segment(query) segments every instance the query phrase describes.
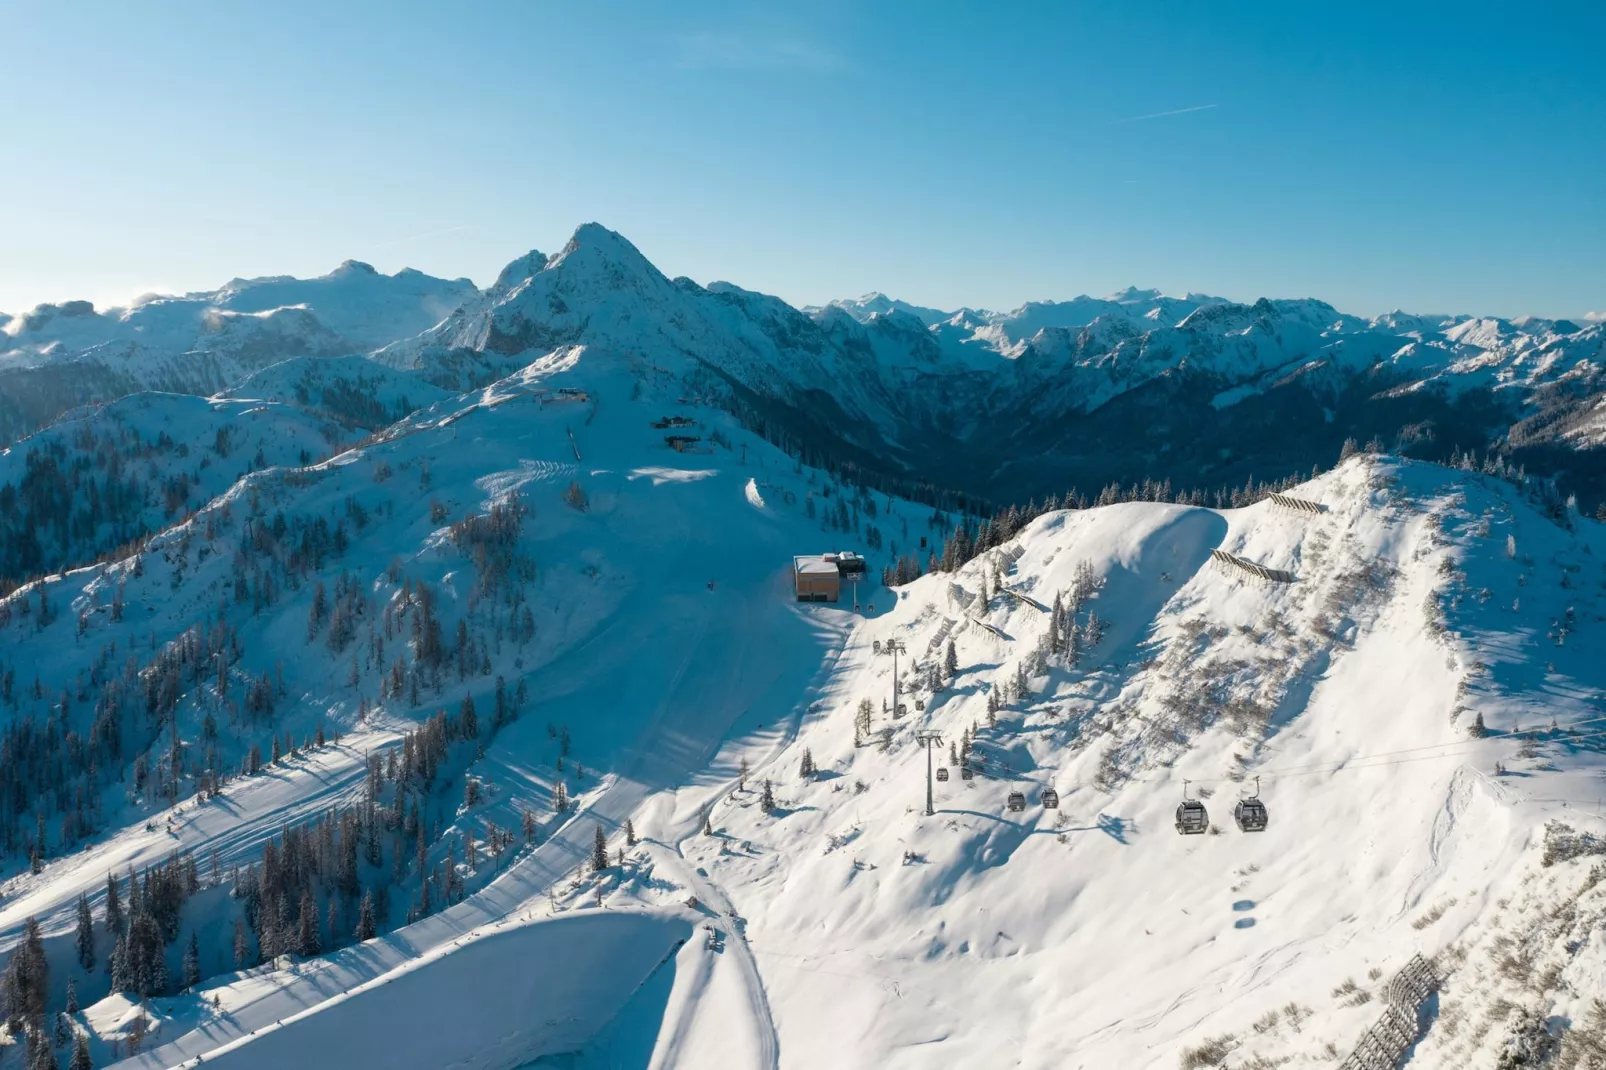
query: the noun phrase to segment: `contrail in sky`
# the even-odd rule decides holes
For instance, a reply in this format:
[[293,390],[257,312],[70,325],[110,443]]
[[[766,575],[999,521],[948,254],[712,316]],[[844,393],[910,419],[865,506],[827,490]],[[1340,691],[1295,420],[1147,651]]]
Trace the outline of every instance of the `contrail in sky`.
[[1208,104],[1164,111],[1114,120],[1111,125],[1117,125],[1185,114],[1213,109],[1219,105],[1213,104]]

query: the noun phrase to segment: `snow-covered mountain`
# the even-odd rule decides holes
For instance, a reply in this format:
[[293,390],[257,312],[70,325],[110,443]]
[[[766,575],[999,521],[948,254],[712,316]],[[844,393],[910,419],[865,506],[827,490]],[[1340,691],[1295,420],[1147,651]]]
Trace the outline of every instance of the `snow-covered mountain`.
[[[511,262],[487,290],[406,271],[388,277],[352,262],[321,278],[236,280],[214,292],[150,300],[102,314],[81,302],[40,308],[0,327],[0,422],[20,436],[70,407],[145,389],[211,394],[284,359],[323,361],[374,351],[378,362],[426,385],[386,389],[409,404],[490,382],[560,347],[576,345],[696,377],[699,389],[786,442],[899,479],[935,483],[999,502],[1160,478],[1183,486],[1218,487],[1328,464],[1351,436],[1426,459],[1449,460],[1456,452],[1504,452],[1595,502],[1606,498],[1606,471],[1592,455],[1591,415],[1606,398],[1601,372],[1606,324],[1389,313],[1366,321],[1314,299],[1265,299],[1246,305],[1191,292],[1178,298],[1132,287],[1104,297],[1028,303],[1010,312],[926,309],[877,294],[803,310],[728,283],[666,278],[625,237],[589,223],[553,258],[535,251]],[[395,408],[357,403],[369,425]],[[1137,425],[1147,430],[1140,449],[1123,432]],[[351,363],[323,374],[347,380]]]
[[149,295],[126,307],[98,311],[86,301],[41,306],[0,324],[0,431],[9,440],[33,430],[67,409],[144,390],[210,395],[265,367],[293,357],[337,357],[368,352],[433,325],[478,292],[469,280],[440,280],[408,268],[388,277],[359,262],[348,261],[326,276],[303,280],[283,276],[232,280],[217,290],[176,296]]
[[[1364,321],[1316,300],[1262,300],[1247,306],[1193,293],[1179,299],[1132,288],[1105,298],[1028,304],[1010,313],[937,312],[873,295],[805,311],[729,284],[668,280],[621,235],[587,224],[555,258],[533,254],[514,263],[492,289],[423,335],[388,346],[378,358],[454,389],[504,373],[557,346],[586,345],[658,367],[706,372],[711,388],[799,441],[913,478],[958,485],[976,495],[1015,498],[1153,477],[1191,485],[1223,485],[1330,461],[1345,438],[1359,434],[1420,455],[1448,458],[1453,451],[1532,447],[1561,434],[1532,435],[1534,416],[1545,429],[1565,425],[1601,396],[1603,328],[1561,321],[1389,316]],[[1119,428],[1155,424],[1157,415],[1178,429],[1156,428],[1151,450],[1101,449]],[[1278,419],[1300,423],[1300,441],[1275,448],[1253,440]],[[1566,471],[1589,496],[1606,490],[1593,463]]]
[[[74,302],[0,320],[0,414],[18,436],[0,455],[0,920],[9,1047],[78,1047],[95,1066],[680,1067],[1256,1067],[1336,1064],[1353,1049],[1423,1068],[1593,1066],[1606,1060],[1606,821],[1600,815],[1606,539],[1587,492],[1605,488],[1601,323],[1390,314],[1363,321],[1313,299],[1237,302],[1132,289],[998,312],[920,308],[876,294],[806,310],[728,283],[665,278],[626,238],[590,223],[556,254],[520,256],[488,288],[347,264],[320,280],[258,279],[103,313]],[[838,605],[799,605],[791,590],[792,555],[846,549],[870,566]],[[1184,798],[1208,808],[1206,834],[1178,836],[1173,815]],[[1253,795],[1270,809],[1265,832],[1239,831],[1233,805]],[[1017,503],[984,519],[975,499]]]
[[[1542,513],[1525,490],[1496,476],[1365,454],[1288,491],[1315,512],[1262,502],[1230,511],[1144,501],[999,519],[986,527],[804,467],[692,393],[667,365],[569,344],[494,383],[420,409],[367,443],[321,462],[256,469],[134,556],[33,583],[0,603],[0,687],[11,750],[0,748],[0,829],[17,860],[0,899],[0,949],[49,965],[38,997],[83,1033],[96,1065],[381,1066],[1208,1066],[1337,1062],[1377,1020],[1391,977],[1421,953],[1439,984],[1411,1065],[1478,1067],[1523,1044],[1600,1044],[1590,1000],[1603,991],[1606,827],[1592,809],[1603,770],[1599,704],[1606,538],[1597,522]],[[790,595],[791,554],[843,547],[866,553],[871,575],[842,606],[800,606]],[[888,590],[882,568],[938,555],[963,520],[963,562]],[[1216,834],[1178,837],[1171,814],[1185,793],[1206,803]],[[1257,788],[1272,817],[1266,833],[1239,833],[1231,805]],[[926,817],[926,730],[941,733],[934,815]],[[393,1023],[443,1015],[454,1027],[420,1034]],[[108,925],[108,873],[117,877],[119,919]],[[903,715],[891,704],[894,641]],[[662,423],[696,440],[673,450]]]

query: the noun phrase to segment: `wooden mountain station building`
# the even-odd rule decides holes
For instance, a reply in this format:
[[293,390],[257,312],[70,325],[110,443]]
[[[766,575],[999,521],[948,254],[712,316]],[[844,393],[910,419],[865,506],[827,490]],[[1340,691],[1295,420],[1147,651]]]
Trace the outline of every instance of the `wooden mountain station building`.
[[854,552],[837,552],[817,555],[794,556],[794,582],[797,601],[839,602],[842,582],[844,576],[855,577],[866,572],[865,560]]

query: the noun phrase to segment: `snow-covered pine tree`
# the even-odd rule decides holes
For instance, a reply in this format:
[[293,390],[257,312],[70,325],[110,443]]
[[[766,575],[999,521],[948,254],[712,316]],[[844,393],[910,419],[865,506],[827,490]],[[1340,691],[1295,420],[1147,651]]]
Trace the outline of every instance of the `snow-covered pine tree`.
[[593,872],[600,873],[609,868],[609,858],[606,837],[600,822],[594,827],[594,839],[592,857],[592,866]]
[[632,819],[627,818],[624,825],[624,829],[627,846],[634,847],[637,843],[637,839]]
[[94,1070],[93,1062],[90,1054],[87,1036],[79,1032],[75,1037],[69,1070]]
[[950,686],[958,674],[958,661],[955,646],[952,639],[948,639],[946,646],[944,665],[947,680]]
[[126,935],[119,935],[115,943],[108,963],[110,974],[110,983],[112,992],[130,992],[134,986],[129,966],[127,940]]
[[750,773],[750,768],[748,760],[744,754],[740,759],[739,763],[738,778],[738,790],[746,791],[746,782]]
[[557,783],[554,795],[554,809],[559,813],[566,813],[569,808],[569,798],[565,782],[560,779]]
[[316,956],[321,950],[319,915],[310,887],[302,892],[297,929],[297,942],[296,953],[304,957]]
[[124,921],[118,879],[112,874],[108,872],[103,920],[107,934],[114,939],[124,930]]
[[806,747],[804,751],[800,764],[800,777],[806,779],[811,778],[816,774],[816,769],[811,750]]
[[767,777],[763,783],[761,799],[761,808],[766,813],[772,813],[776,807],[776,801],[774,797],[772,783]]
[[95,967],[95,951],[92,913],[86,895],[81,893],[78,900],[77,911],[77,930],[75,944],[79,963],[87,972]]
[[69,978],[65,996],[65,1010],[68,1015],[76,1014],[80,1010],[75,981]]
[[371,890],[366,890],[359,905],[359,915],[354,935],[358,941],[365,941],[373,938],[376,934],[376,924],[373,894]]

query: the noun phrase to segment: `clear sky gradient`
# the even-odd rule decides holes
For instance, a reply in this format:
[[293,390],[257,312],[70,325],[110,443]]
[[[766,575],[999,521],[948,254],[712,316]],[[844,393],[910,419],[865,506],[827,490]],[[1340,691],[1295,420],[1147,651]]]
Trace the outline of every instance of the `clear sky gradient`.
[[1579,316],[1606,308],[1606,3],[1071,3],[488,3],[57,3],[0,0],[0,309],[16,313],[44,300],[125,301],[138,292],[213,288],[234,275],[323,274],[346,257],[489,282],[504,263],[532,248],[555,252],[578,223],[594,220],[624,233],[668,274],[732,281],[804,304],[876,289],[923,305],[999,307],[1138,285],[1237,297],[1320,296],[1343,309]]

